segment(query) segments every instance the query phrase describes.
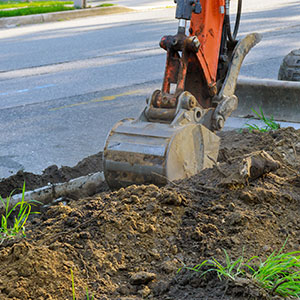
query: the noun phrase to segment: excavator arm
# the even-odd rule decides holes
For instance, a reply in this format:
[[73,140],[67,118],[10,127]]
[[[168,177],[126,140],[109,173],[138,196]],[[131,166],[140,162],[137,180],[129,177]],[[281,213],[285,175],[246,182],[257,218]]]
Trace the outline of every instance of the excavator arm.
[[132,184],[153,183],[160,185],[165,184],[169,180],[175,180],[185,178],[193,175],[205,168],[210,167],[217,158],[219,149],[219,139],[214,132],[223,128],[226,118],[237,108],[238,100],[234,93],[240,68],[244,58],[252,47],[260,41],[260,36],[256,33],[248,35],[239,41],[235,40],[239,21],[241,5],[240,1],[234,33],[231,33],[229,15],[229,0],[174,0],[177,4],[175,17],[179,20],[177,34],[165,36],[160,40],[160,47],[166,50],[167,54],[165,73],[161,90],[154,91],[145,108],[139,117],[133,120],[122,120],[115,125],[109,134],[104,149],[104,172],[107,183],[113,188]]

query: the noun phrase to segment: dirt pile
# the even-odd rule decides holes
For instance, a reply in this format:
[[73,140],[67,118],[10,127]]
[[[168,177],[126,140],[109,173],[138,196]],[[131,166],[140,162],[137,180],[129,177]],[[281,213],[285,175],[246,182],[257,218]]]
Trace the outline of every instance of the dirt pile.
[[[46,295],[51,295],[52,299],[66,299],[71,298],[70,270],[72,266],[76,280],[76,286],[79,291],[80,299],[84,297],[85,287],[89,287],[96,295],[107,295],[110,300],[120,294],[127,295],[131,294],[143,296],[150,294],[150,290],[147,284],[156,279],[162,279],[162,274],[157,274],[157,270],[166,274],[175,272],[179,264],[174,258],[178,251],[175,241],[184,211],[185,199],[182,195],[167,189],[158,189],[155,185],[137,187],[133,186],[110,194],[70,203],[66,205],[61,204],[50,209],[39,219],[34,220],[32,229],[27,234],[27,240],[6,248],[0,255],[1,268],[0,275],[3,284],[1,292],[5,300],[19,295],[18,299],[48,299]],[[27,291],[31,291],[30,297],[25,297]],[[7,269],[14,271],[7,276]],[[45,275],[41,279],[40,272]],[[47,277],[48,272],[53,275]],[[25,280],[20,281],[20,276]]]
[[[292,129],[283,129],[273,133],[248,133],[226,132],[222,133],[222,147],[218,161],[215,166],[187,180],[171,183],[167,187],[159,188],[153,185],[145,186],[133,186],[110,193],[103,193],[89,198],[66,202],[53,206],[28,224],[26,239],[18,241],[13,244],[3,244],[0,253],[0,299],[28,300],[33,299],[72,299],[72,293],[70,269],[73,268],[77,299],[86,299],[85,292],[86,288],[98,299],[263,299],[269,299],[267,293],[247,280],[235,282],[220,282],[212,272],[204,278],[200,278],[198,273],[183,271],[176,275],[176,270],[184,264],[192,266],[212,256],[222,260],[224,256],[224,248],[234,259],[243,253],[246,259],[254,255],[267,256],[274,250],[279,250],[289,235],[286,251],[299,249],[300,231],[299,205],[300,201],[300,132]],[[237,177],[249,159],[249,154],[261,150],[267,151],[265,157],[271,156],[275,161],[276,167],[270,169],[270,164],[264,164],[263,172],[258,176],[250,177],[257,172],[250,166],[246,177]]]
[[[102,151],[96,154],[88,157],[79,162],[76,166],[72,167],[67,166],[63,166],[59,168],[55,165],[51,165],[43,171],[41,175],[35,174],[29,172],[19,171],[15,175],[5,178],[0,179],[0,194],[3,198],[9,196],[11,192],[15,190],[16,194],[21,193],[20,188],[23,186],[24,180],[26,185],[26,190],[33,190],[37,188],[45,186],[49,183],[59,183],[66,182],[74,178],[87,175],[91,173],[99,172],[103,170],[102,157]],[[106,190],[108,187],[102,187]]]

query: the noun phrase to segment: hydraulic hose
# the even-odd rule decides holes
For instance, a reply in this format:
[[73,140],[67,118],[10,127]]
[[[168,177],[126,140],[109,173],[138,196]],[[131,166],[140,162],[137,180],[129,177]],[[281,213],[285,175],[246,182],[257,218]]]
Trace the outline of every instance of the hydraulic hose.
[[230,23],[230,11],[229,13],[230,7],[230,0],[226,0],[225,5],[225,24],[226,28],[227,36],[230,42],[234,42],[236,41],[236,37],[239,29],[241,15],[242,5],[242,0],[238,0],[238,5],[235,23],[233,34],[232,33]]

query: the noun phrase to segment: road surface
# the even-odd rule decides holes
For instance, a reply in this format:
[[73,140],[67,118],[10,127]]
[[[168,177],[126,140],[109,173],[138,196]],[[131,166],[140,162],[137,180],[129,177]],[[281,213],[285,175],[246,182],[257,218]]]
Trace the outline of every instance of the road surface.
[[[80,19],[69,21],[34,25],[1,30],[0,41],[1,46],[0,65],[0,178],[9,176],[21,169],[37,173],[52,164],[73,166],[84,157],[98,152],[103,149],[105,138],[113,124],[121,118],[137,116],[144,106],[146,97],[156,88],[160,88],[165,62],[165,52],[158,47],[158,42],[163,35],[176,33],[177,22],[174,18],[174,8],[154,10],[147,7],[150,1],[139,2],[147,8],[133,13]],[[300,47],[300,5],[295,1],[272,1],[262,2],[251,0],[245,6],[240,33],[240,37],[252,31],[263,33],[264,39],[247,57],[241,71],[241,76],[276,79],[281,59],[291,50]]]

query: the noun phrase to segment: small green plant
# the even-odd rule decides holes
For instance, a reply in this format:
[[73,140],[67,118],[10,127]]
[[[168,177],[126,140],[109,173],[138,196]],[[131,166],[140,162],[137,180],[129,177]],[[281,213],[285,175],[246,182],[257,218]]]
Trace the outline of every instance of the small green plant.
[[264,114],[261,108],[260,109],[260,114],[256,111],[257,110],[251,109],[254,113],[259,119],[260,120],[264,122],[265,126],[261,127],[258,126],[254,124],[245,123],[247,124],[245,124],[249,131],[257,130],[261,132],[266,132],[272,130],[277,130],[281,127],[280,126],[276,121],[275,123],[274,119],[272,115],[271,118],[267,118]]
[[[4,200],[0,195],[0,200],[4,208],[5,212],[1,217],[0,238],[2,241],[9,238],[13,238],[16,236],[21,234],[25,237],[25,225],[28,219],[29,215],[33,214],[37,214],[38,212],[31,212],[32,205],[41,204],[40,202],[33,200],[25,201],[25,181],[22,190],[22,196],[21,201],[17,203],[9,210],[10,204],[11,199],[13,192]],[[9,226],[9,217],[18,210],[16,209],[20,209],[14,218],[12,226]]]
[[[300,299],[300,251],[286,253],[282,253],[282,251],[287,241],[286,241],[278,253],[274,252],[263,262],[258,256],[254,256],[245,263],[242,255],[236,260],[231,260],[226,251],[224,249],[225,257],[225,264],[222,264],[214,258],[210,260],[206,260],[192,268],[185,265],[178,270],[178,272],[184,268],[192,271],[201,272],[201,277],[210,272],[216,272],[219,279],[221,280],[224,278],[234,281],[240,278],[250,278],[255,282],[268,291],[272,295],[276,293],[283,297],[292,296]],[[253,264],[254,260],[259,260],[259,264]],[[203,267],[209,267],[207,271],[202,271]]]
[[73,271],[72,268],[70,269],[71,275],[72,289],[73,300],[76,300],[75,290],[74,277]]
[[216,272],[219,279],[222,280],[222,277],[230,278],[231,280],[235,280],[243,271],[241,267],[242,267],[243,262],[243,258],[242,256],[237,259],[238,260],[232,261],[231,260],[227,252],[223,248],[223,250],[225,254],[225,265],[223,265],[214,258],[210,259],[211,260],[206,260],[200,264],[196,265],[196,266],[191,268],[186,266],[184,266],[177,271],[178,272],[183,268],[194,271],[199,272],[202,268],[202,267],[206,266],[210,267],[209,269],[203,272],[202,272],[201,276],[203,276],[207,273],[212,271]]
[[[74,276],[72,268],[70,270],[71,274],[72,288],[72,292],[73,300],[77,300],[76,299],[75,289]],[[86,288],[86,300],[94,300],[94,295],[90,296],[88,290],[88,288]]]
[[[284,297],[291,295],[300,298],[300,251],[291,252],[287,253],[282,253],[284,247],[287,241],[286,241],[282,247],[276,255],[275,250],[263,263],[260,258],[256,256],[252,257],[245,266],[249,269],[253,279],[266,289],[270,290],[272,295],[275,292]],[[256,258],[259,262],[258,266],[254,267],[248,264]]]
[[90,296],[89,295],[88,288],[86,288],[86,294],[87,300],[94,300],[94,295]]

